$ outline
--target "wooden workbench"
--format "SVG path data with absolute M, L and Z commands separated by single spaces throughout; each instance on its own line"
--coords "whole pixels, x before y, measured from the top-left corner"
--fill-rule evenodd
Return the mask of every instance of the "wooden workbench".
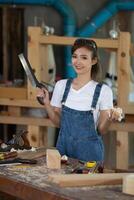
M 59 171 L 57 170 L 51 170 L 46 168 L 45 159 L 46 158 L 41 158 L 38 163 L 37 165 L 20 165 L 7 167 L 3 166 L 0 167 L 0 192 L 10 195 L 11 195 L 20 199 L 27 200 L 66 200 L 68 199 L 73 200 L 77 199 L 78 200 L 84 200 L 109 199 L 113 199 L 132 200 L 133 196 L 123 194 L 121 185 L 111 186 L 104 186 L 82 187 L 70 187 L 62 188 L 48 181 L 48 175 L 54 173 L 59 173 Z M 60 169 L 60 173 L 64 174 L 65 173 L 64 169 Z M 10 200 L 9 196 L 7 200 Z M 3 197 L 2 200 L 6 200 Z

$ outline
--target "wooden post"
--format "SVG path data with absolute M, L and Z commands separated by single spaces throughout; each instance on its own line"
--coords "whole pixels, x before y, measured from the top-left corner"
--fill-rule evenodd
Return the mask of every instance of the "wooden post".
M 116 157 L 116 168 L 119 169 L 128 169 L 129 167 L 129 152 L 128 137 L 129 139 L 128 134 L 128 132 L 118 131 L 117 132 L 117 142 Z
M 118 85 L 118 106 L 122 108 L 124 113 L 127 113 L 129 104 L 128 102 L 129 100 L 129 94 L 130 88 L 129 90 L 130 76 L 130 54 L 131 42 L 130 33 L 126 32 L 120 32 L 119 42 L 119 46 L 117 50 L 117 61 Z M 119 169 L 128 169 L 128 165 L 129 160 L 128 155 L 129 155 L 128 144 L 128 132 L 121 132 L 117 130 L 117 145 L 118 143 L 116 154 L 116 167 Z M 132 112 L 134 112 L 133 110 L 132 108 Z
M 122 110 L 126 113 L 134 113 L 134 107 L 131 106 L 131 110 L 129 107 L 129 95 L 130 89 L 129 85 L 130 81 L 130 47 L 131 49 L 130 33 L 126 32 L 121 32 L 120 34 L 118 47 L 117 52 L 117 69 L 118 81 L 117 79 L 118 85 L 118 105 L 119 106 L 124 109 Z
M 45 51 L 43 56 L 42 52 L 42 48 L 40 43 L 39 42 L 40 35 L 42 34 L 41 28 L 39 27 L 29 27 L 28 32 L 28 40 L 29 38 L 28 45 L 28 58 L 34 71 L 35 71 L 35 74 L 39 81 L 41 80 L 41 77 L 44 71 L 44 63 L 43 63 L 41 58 L 45 56 Z M 31 146 L 35 146 L 33 147 L 48 145 L 46 144 L 47 138 L 47 127 L 33 126 L 28 126 L 28 133 L 29 131 L 28 137 L 30 141 Z M 28 81 L 28 99 L 32 99 L 35 100 L 36 98 L 37 93 L 37 89 L 32 87 L 30 83 Z M 44 109 L 43 106 L 42 109 Z M 46 81 L 45 79 L 44 81 Z

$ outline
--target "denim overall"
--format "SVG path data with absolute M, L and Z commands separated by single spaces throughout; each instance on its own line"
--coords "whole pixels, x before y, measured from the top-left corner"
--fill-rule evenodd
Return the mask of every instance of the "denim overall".
M 61 122 L 60 130 L 57 142 L 56 147 L 59 151 L 61 155 L 66 155 L 70 157 L 85 161 L 103 161 L 104 159 L 104 148 L 101 136 L 98 133 L 95 127 L 93 115 L 93 111 L 96 107 L 96 106 L 101 89 L 102 84 L 97 84 L 94 94 L 92 102 L 92 106 L 91 106 L 93 109 L 88 111 L 81 111 L 69 108 L 64 105 L 68 95 L 72 81 L 72 79 L 68 79 L 64 93 L 62 101 L 62 105 Z

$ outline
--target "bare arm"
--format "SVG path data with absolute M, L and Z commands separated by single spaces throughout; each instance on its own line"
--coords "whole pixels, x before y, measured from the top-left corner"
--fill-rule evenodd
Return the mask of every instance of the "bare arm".
M 109 127 L 111 123 L 111 121 L 109 119 L 109 110 L 104 110 L 106 111 L 100 111 L 100 113 L 98 125 L 98 130 L 100 134 L 104 134 L 107 133 Z
M 49 104 L 50 105 L 46 104 L 45 107 L 47 112 L 50 119 L 56 126 L 57 127 L 61 126 L 60 125 L 61 110 L 60 108 L 53 107 Z
M 44 105 L 50 119 L 58 128 L 60 126 L 60 122 L 61 110 L 60 108 L 54 107 L 50 104 L 49 95 L 48 91 L 47 90 L 43 88 L 44 89 L 39 89 L 37 96 L 39 97 L 43 97 Z

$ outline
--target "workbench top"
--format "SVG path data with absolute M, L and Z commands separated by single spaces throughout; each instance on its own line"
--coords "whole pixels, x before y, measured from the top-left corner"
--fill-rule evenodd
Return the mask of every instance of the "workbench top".
M 45 200 L 43 199 L 60 200 L 74 199 L 81 200 L 93 200 L 100 199 L 98 200 L 111 199 L 115 199 L 130 200 L 134 199 L 134 197 L 129 195 L 123 194 L 121 185 L 111 186 L 104 186 L 82 187 L 70 187 L 62 188 L 48 181 L 48 175 L 51 174 L 65 174 L 66 172 L 64 166 L 62 169 L 58 170 L 51 170 L 46 167 L 46 162 L 45 157 L 38 159 L 38 164 L 34 165 L 29 165 L 23 164 L 19 165 L 1 166 L 0 169 L 0 192 L 3 192 L 17 197 L 18 198 L 26 200 Z

